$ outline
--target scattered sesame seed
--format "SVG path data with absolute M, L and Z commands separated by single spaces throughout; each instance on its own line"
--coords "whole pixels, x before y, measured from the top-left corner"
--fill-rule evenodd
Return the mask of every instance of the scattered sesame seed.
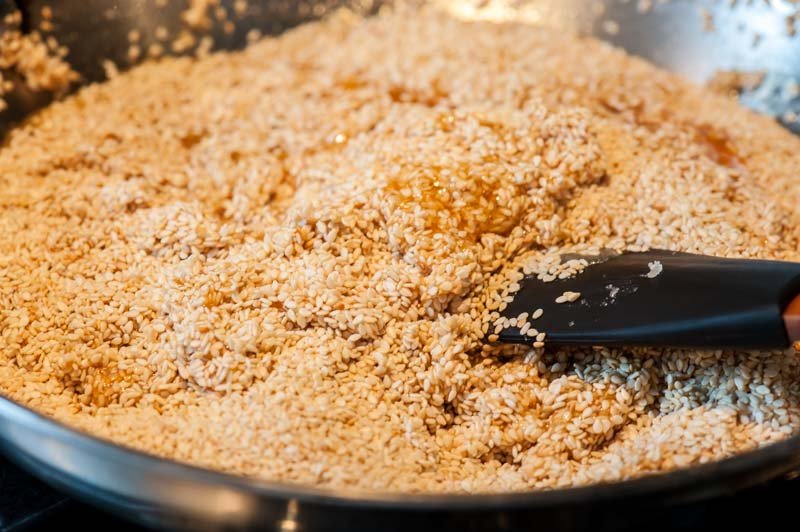
M 169 37 L 169 33 L 168 29 L 164 26 L 157 26 L 154 32 L 154 34 L 155 38 L 161 41 L 166 41 Z
M 558 296 L 555 300 L 556 303 L 560 304 L 569 302 L 573 302 L 580 298 L 581 295 L 580 292 L 565 291 L 562 295 Z
M 620 26 L 616 21 L 612 20 L 604 20 L 602 23 L 602 29 L 606 34 L 614 36 L 618 34 L 620 30 Z
M 648 263 L 649 271 L 643 275 L 647 278 L 654 278 L 658 276 L 662 273 L 663 269 L 663 264 L 659 261 L 653 261 Z

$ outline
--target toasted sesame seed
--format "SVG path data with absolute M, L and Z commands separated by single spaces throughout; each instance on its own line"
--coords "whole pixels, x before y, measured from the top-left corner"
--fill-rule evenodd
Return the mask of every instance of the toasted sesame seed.
M 604 20 L 602 23 L 602 28 L 605 33 L 613 36 L 618 34 L 620 30 L 619 23 L 613 20 Z
M 581 294 L 579 292 L 565 291 L 562 295 L 558 296 L 554 301 L 559 304 L 569 302 L 573 302 L 580 298 Z
M 39 30 L 34 30 L 24 33 L 16 29 L 4 28 L 0 36 L 0 68 L 4 71 L 14 71 L 19 80 L 4 79 L 4 74 L 0 71 L 0 114 L 9 106 L 4 97 L 7 93 L 11 93 L 18 84 L 36 92 L 44 91 L 56 95 L 65 91 L 79 76 L 64 59 L 68 51 L 65 47 L 60 45 L 54 35 L 49 35 L 45 38 Z M 52 25 L 50 21 L 53 12 L 45 5 L 42 12 L 44 18 L 40 26 L 41 31 L 52 31 Z M 6 16 L 8 24 L 15 25 L 21 23 L 18 11 L 12 11 L 12 14 Z

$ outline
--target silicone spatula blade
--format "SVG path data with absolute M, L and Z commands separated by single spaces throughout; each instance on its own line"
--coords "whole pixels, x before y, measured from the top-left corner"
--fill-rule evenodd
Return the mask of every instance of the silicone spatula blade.
M 800 264 L 791 262 L 724 258 L 659 250 L 628 252 L 604 258 L 587 266 L 582 272 L 570 278 L 546 282 L 530 277 L 524 279 L 519 290 L 501 315 L 510 319 L 526 312 L 530 315 L 542 308 L 543 313 L 531 326 L 546 333 L 546 343 L 559 345 L 636 346 L 759 349 L 785 348 L 800 337 L 800 301 L 790 305 L 800 291 Z M 520 334 L 520 327 L 509 327 L 499 333 L 499 342 L 531 343 L 533 338 Z M 576 300 L 563 302 L 565 292 L 581 293 Z

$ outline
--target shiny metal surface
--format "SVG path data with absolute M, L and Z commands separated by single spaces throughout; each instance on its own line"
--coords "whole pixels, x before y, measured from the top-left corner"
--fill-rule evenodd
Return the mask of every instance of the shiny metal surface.
M 772 0 L 768 2 L 727 2 L 715 0 L 654 0 L 647 2 L 636 0 L 427 0 L 443 6 L 457 16 L 470 19 L 520 20 L 534 24 L 546 23 L 601 38 L 696 81 L 704 81 L 720 70 L 765 71 L 767 81 L 760 89 L 744 96 L 743 102 L 756 110 L 784 119 L 788 110 L 800 114 L 800 95 L 785 93 L 791 82 L 800 80 L 800 38 L 787 33 L 787 18 L 800 8 L 792 0 Z M 23 13 L 23 30 L 40 30 L 44 20 L 42 8 L 48 5 L 53 11 L 52 28 L 41 33 L 53 36 L 70 50 L 67 59 L 81 75 L 83 84 L 105 79 L 102 61 L 112 59 L 122 70 L 147 59 L 147 48 L 153 44 L 165 44 L 156 38 L 156 27 L 164 27 L 173 37 L 186 28 L 199 37 L 208 35 L 214 38 L 214 49 L 236 49 L 246 45 L 248 32 L 255 29 L 264 34 L 276 34 L 297 24 L 323 16 L 332 9 L 344 5 L 367 15 L 392 0 L 249 0 L 246 12 L 236 17 L 233 0 L 219 0 L 235 24 L 232 33 L 225 32 L 223 22 L 213 19 L 209 29 L 188 28 L 181 17 L 186 2 L 173 0 L 158 8 L 153 0 L 0 0 L 0 16 L 18 8 Z M 51 100 L 50 95 L 29 91 L 23 83 L 15 83 L 15 89 L 8 98 L 9 108 L 0 114 L 0 135 Z M 142 34 L 139 44 L 143 51 L 141 59 L 133 60 L 128 55 L 128 32 L 134 28 Z M 800 123 L 784 122 L 789 128 L 800 134 Z M 650 5 L 647 11 L 640 9 L 640 5 Z
M 139 522 L 164 528 L 194 530 L 240 530 L 256 528 L 274 530 L 406 530 L 411 527 L 434 526 L 443 530 L 528 530 L 532 522 L 544 530 L 554 527 L 567 530 L 581 530 L 600 524 L 612 527 L 652 523 L 653 516 L 673 505 L 732 492 L 784 474 L 800 465 L 800 435 L 757 451 L 716 463 L 621 483 L 542 492 L 490 495 L 432 495 L 337 491 L 246 479 L 171 462 L 117 446 L 68 428 L 0 397 L 0 447 L 12 459 L 46 481 L 81 498 Z
M 162 460 L 82 434 L 0 396 L 0 450 L 38 476 L 68 492 L 140 522 L 154 526 L 192 530 L 274 529 L 279 530 L 403 530 L 415 527 L 461 530 L 555 528 L 572 530 L 635 525 L 650 526 L 660 513 L 679 503 L 732 492 L 787 473 L 800 466 L 800 436 L 722 462 L 616 484 L 519 494 L 443 496 L 385 494 L 326 490 L 240 478 Z M 482 0 L 440 0 L 459 17 L 495 19 L 521 18 L 532 23 L 550 22 L 601 37 L 696 80 L 705 79 L 717 69 L 769 70 L 764 86 L 747 96 L 749 105 L 780 117 L 789 109 L 800 111 L 800 99 L 785 92 L 786 84 L 800 76 L 800 38 L 787 37 L 785 17 L 792 4 L 783 1 L 744 3 L 730 9 L 727 2 L 654 1 L 652 11 L 639 13 L 636 1 L 533 0 L 526 2 Z M 55 15 L 52 33 L 71 49 L 68 58 L 86 82 L 103 80 L 102 59 L 112 59 L 122 68 L 129 66 L 127 32 L 135 28 L 142 32 L 142 48 L 155 41 L 155 28 L 162 25 L 175 32 L 182 27 L 180 2 L 170 2 L 165 9 L 156 9 L 153 0 L 29 0 L 20 2 L 27 30 L 40 26 L 42 6 L 50 5 Z M 322 15 L 339 0 L 310 3 L 288 0 L 257 2 L 250 0 L 248 11 L 230 35 L 216 23 L 211 29 L 217 48 L 238 48 L 246 42 L 246 33 L 255 27 L 270 34 Z M 47 96 L 19 87 L 9 99 L 10 110 L 0 115 L 0 135 L 49 100 Z M 703 5 L 710 10 L 717 31 L 705 32 L 699 10 Z M 348 4 L 363 12 L 372 12 L 378 3 L 362 0 Z M 8 0 L 0 0 L 0 14 L 13 8 Z M 222 0 L 222 5 L 231 9 L 232 0 Z

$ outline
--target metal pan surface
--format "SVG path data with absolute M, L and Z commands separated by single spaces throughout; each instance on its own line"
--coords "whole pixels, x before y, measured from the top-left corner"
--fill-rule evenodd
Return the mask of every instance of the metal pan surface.
M 255 480 L 214 472 L 161 459 L 78 432 L 0 396 L 0 450 L 31 472 L 67 492 L 148 526 L 193 530 L 273 529 L 278 530 L 397 530 L 418 527 L 447 530 L 606 529 L 640 525 L 649 525 L 680 503 L 729 493 L 787 474 L 800 467 L 800 435 L 723 461 L 620 483 L 547 491 L 490 495 L 383 494 L 371 492 L 330 490 Z M 526 2 L 445 0 L 455 15 L 468 18 L 520 19 L 533 23 L 557 24 L 608 40 L 634 53 L 700 82 L 719 70 L 764 70 L 767 76 L 759 88 L 742 96 L 744 104 L 774 116 L 799 133 L 800 125 L 786 118 L 800 111 L 800 98 L 785 94 L 785 84 L 800 77 L 800 40 L 787 33 L 786 17 L 797 9 L 790 1 L 774 0 L 772 4 L 740 2 L 731 8 L 727 2 L 699 1 L 644 2 L 612 0 L 533 0 Z M 156 12 L 153 1 L 61 0 L 12 2 L 0 0 L 0 15 L 21 8 L 23 30 L 39 27 L 43 5 L 53 8 L 55 36 L 71 50 L 68 59 L 86 82 L 103 79 L 102 59 L 111 59 L 124 68 L 132 65 L 127 56 L 128 30 L 140 29 L 144 46 L 153 40 L 156 27 L 180 28 L 181 2 L 172 2 Z M 243 47 L 250 30 L 275 34 L 287 28 L 321 16 L 342 2 L 335 0 L 308 3 L 291 0 L 252 2 L 232 34 L 212 26 L 216 48 L 233 49 Z M 9 111 L 0 115 L 0 136 L 50 100 L 48 94 L 32 93 L 19 85 L 8 98 Z M 367 14 L 379 7 L 373 0 L 358 0 L 347 5 Z M 709 16 L 715 29 L 709 32 Z

